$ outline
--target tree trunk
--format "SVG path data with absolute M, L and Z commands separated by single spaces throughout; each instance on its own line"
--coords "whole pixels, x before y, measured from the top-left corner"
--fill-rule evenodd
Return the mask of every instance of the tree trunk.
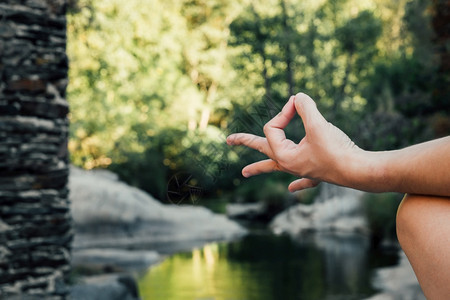
M 0 206 L 0 298 L 35 299 L 65 299 L 69 293 L 64 281 L 70 269 L 70 244 L 72 239 L 67 187 L 68 171 L 68 154 L 67 149 L 68 127 L 68 104 L 64 98 L 67 82 L 66 32 L 65 1 L 17 1 L 7 0 L 0 3 Z

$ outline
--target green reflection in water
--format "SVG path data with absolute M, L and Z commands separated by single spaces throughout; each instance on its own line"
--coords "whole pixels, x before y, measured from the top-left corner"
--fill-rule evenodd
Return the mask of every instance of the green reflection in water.
M 150 269 L 139 281 L 139 287 L 142 299 L 163 300 L 206 299 L 223 300 L 316 299 L 361 299 L 374 293 L 370 285 L 371 271 L 364 243 L 357 239 L 343 240 L 326 240 L 327 247 L 319 247 L 313 243 L 303 244 L 294 243 L 288 237 L 268 235 L 249 235 L 241 240 L 230 243 L 209 244 L 200 249 L 196 249 L 190 252 L 175 254 L 157 266 Z

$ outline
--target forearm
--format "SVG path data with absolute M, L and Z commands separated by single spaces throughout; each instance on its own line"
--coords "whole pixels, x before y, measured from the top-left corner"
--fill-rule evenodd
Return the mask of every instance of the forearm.
M 336 183 L 358 189 L 374 192 L 387 192 L 389 191 L 416 194 L 450 196 L 450 137 L 445 137 L 440 139 L 416 145 L 399 150 L 380 152 L 372 152 L 360 150 L 356 153 L 353 160 L 349 160 L 343 178 L 337 179 Z

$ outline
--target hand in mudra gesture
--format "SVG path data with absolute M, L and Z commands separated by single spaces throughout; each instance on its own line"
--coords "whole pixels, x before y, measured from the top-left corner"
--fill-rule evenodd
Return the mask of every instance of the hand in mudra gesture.
M 397 214 L 397 236 L 402 247 L 411 263 L 426 297 L 430 299 L 447 299 L 450 294 L 450 172 L 450 136 L 418 144 L 399 150 L 372 152 L 360 149 L 340 130 L 325 120 L 317 109 L 313 100 L 305 94 L 300 93 L 291 97 L 280 113 L 263 127 L 266 138 L 244 133 L 231 134 L 227 139 L 229 145 L 244 145 L 264 153 L 269 159 L 253 163 L 245 167 L 242 172 L 245 177 L 275 171 L 285 171 L 301 178 L 289 184 L 289 191 L 295 191 L 314 186 L 323 181 L 366 191 L 379 192 L 397 192 L 408 193 L 401 204 Z M 307 134 L 298 144 L 287 139 L 283 130 L 294 116 L 296 112 L 301 116 Z
M 290 173 L 301 178 L 292 182 L 288 187 L 291 192 L 315 186 L 323 181 L 339 184 L 346 184 L 341 175 L 346 172 L 348 158 L 358 155 L 360 149 L 339 129 L 327 121 L 318 110 L 314 101 L 307 94 L 300 93 L 295 96 L 291 96 L 281 112 L 268 122 L 264 127 L 265 138 L 245 133 L 238 133 L 230 135 L 227 139 L 228 145 L 244 145 L 264 153 L 269 159 L 256 162 L 245 167 L 242 171 L 243 176 L 248 177 L 262 173 L 277 171 L 282 171 Z M 298 144 L 286 138 L 284 130 L 297 112 L 303 121 L 306 133 L 304 137 Z

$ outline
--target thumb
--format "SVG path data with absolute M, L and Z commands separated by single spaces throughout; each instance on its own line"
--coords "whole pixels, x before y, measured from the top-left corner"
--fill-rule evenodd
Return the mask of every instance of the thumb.
M 298 93 L 295 97 L 295 107 L 297 112 L 302 119 L 306 130 L 312 126 L 316 125 L 325 121 L 326 121 L 322 115 L 318 110 L 315 102 L 307 95 L 303 93 Z
M 303 178 L 295 180 L 289 184 L 288 188 L 290 192 L 294 192 L 296 191 L 314 187 L 321 183 L 319 182 L 321 181 L 305 178 Z

